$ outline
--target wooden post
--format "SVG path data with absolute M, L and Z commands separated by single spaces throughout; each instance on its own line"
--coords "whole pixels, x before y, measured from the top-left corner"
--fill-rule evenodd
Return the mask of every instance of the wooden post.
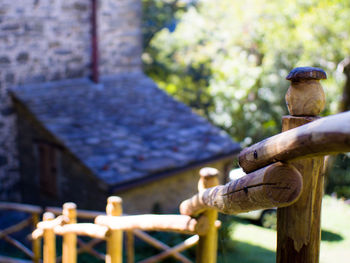
M 217 229 L 215 223 L 218 217 L 218 212 L 214 209 L 208 209 L 203 212 L 202 216 L 208 217 L 209 227 L 207 234 L 200 236 L 197 247 L 196 260 L 197 263 L 216 263 L 217 257 L 217 248 L 218 236 Z M 206 167 L 201 169 L 199 173 L 200 173 L 200 179 L 198 185 L 198 192 L 204 191 L 204 190 L 218 185 L 219 183 L 218 179 L 219 171 L 214 168 L 210 168 Z
M 135 262 L 134 249 L 134 234 L 132 230 L 128 230 L 130 231 L 126 231 L 126 239 L 127 257 L 127 262 L 129 263 L 133 263 Z
M 43 263 L 56 263 L 56 245 L 54 229 L 51 229 L 47 228 L 43 230 Z M 43 214 L 43 221 L 50 221 L 54 219 L 54 214 L 49 212 L 47 212 Z
M 77 261 L 77 237 L 75 233 L 68 233 L 63 235 L 62 259 L 62 263 L 76 263 Z M 76 206 L 74 203 L 65 203 L 63 206 L 63 215 L 65 218 L 67 224 L 73 224 L 77 223 L 77 219 Z
M 108 237 L 107 238 L 107 244 L 106 263 L 122 263 L 122 259 L 123 239 L 123 234 L 121 230 L 116 230 L 110 229 L 110 232 Z M 122 200 L 120 197 L 114 196 L 110 196 L 107 201 L 106 212 L 108 216 L 121 216 L 122 214 Z
M 277 210 L 277 263 L 317 263 L 319 259 L 320 235 L 320 219 L 321 205 L 323 193 L 323 177 L 322 170 L 324 157 L 316 157 L 312 158 L 307 158 L 296 161 L 290 163 L 297 168 L 303 177 L 303 191 L 298 201 L 291 205 Z M 317 119 L 317 115 L 323 110 L 325 103 L 325 96 L 319 80 L 326 78 L 326 74 L 322 69 L 307 67 L 293 69 L 286 79 L 293 81 L 286 95 L 287 106 L 291 116 L 287 116 L 283 117 L 282 127 L 284 131 L 297 127 Z
M 39 238 L 32 240 L 32 245 L 33 255 L 34 253 L 33 261 L 34 263 L 38 263 L 40 262 L 41 250 L 41 239 Z M 32 213 L 32 221 L 33 229 L 36 229 L 37 224 L 39 223 L 39 214 L 37 213 Z

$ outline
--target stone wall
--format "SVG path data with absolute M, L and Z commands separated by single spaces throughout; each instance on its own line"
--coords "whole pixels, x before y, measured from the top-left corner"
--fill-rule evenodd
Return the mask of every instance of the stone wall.
M 1 0 L 0 9 L 0 183 L 0 200 L 10 200 L 19 201 L 19 192 L 15 191 L 19 178 L 18 170 L 19 168 L 18 155 L 15 141 L 17 130 L 13 107 L 7 92 L 10 86 L 25 83 L 34 83 L 68 78 L 87 77 L 91 74 L 90 70 L 91 38 L 90 34 L 91 0 Z M 99 21 L 100 61 L 100 71 L 102 75 L 128 71 L 141 70 L 141 37 L 140 20 L 141 4 L 140 0 L 100 0 L 98 12 Z
M 114 194 L 123 198 L 123 211 L 129 214 L 150 213 L 179 213 L 178 208 L 181 202 L 186 199 L 191 197 L 198 192 L 197 187 L 199 179 L 199 172 L 200 168 L 193 168 L 193 169 L 178 173 L 172 176 L 157 180 L 151 183 L 145 184 L 140 187 L 136 187 L 123 192 L 117 192 Z M 225 180 L 224 175 L 230 169 L 233 162 L 232 158 L 228 158 L 228 159 L 210 163 L 204 165 L 216 168 L 221 171 L 220 183 L 223 184 Z
M 142 6 L 140 0 L 104 0 L 99 3 L 98 24 L 99 29 L 100 69 L 100 73 L 103 75 L 109 75 L 121 72 L 136 71 L 140 71 L 142 63 L 141 61 L 142 47 L 142 43 L 141 39 L 142 35 L 141 28 L 141 22 Z

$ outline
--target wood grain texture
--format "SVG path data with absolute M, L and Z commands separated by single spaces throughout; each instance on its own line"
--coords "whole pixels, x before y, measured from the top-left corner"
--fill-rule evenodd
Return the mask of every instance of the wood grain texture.
M 299 170 L 303 177 L 303 181 L 304 189 L 298 201 L 290 206 L 277 209 L 277 263 L 316 263 L 319 261 L 320 231 L 320 219 L 321 205 L 323 193 L 323 169 L 324 157 L 315 157 L 289 162 Z M 288 116 L 283 118 L 283 130 L 291 129 L 309 122 L 310 118 Z
M 195 216 L 206 208 L 214 208 L 223 213 L 230 214 L 235 214 L 260 209 L 266 209 L 276 207 L 280 207 L 289 205 L 297 200 L 302 190 L 302 177 L 296 168 L 287 164 L 277 163 L 258 170 L 241 178 L 222 186 L 213 187 L 199 193 L 191 198 L 181 203 L 180 208 L 180 214 Z
M 251 146 L 243 150 L 239 155 L 239 162 L 244 171 L 248 173 L 278 161 L 288 161 L 293 159 L 327 155 L 342 152 L 346 152 L 350 151 L 350 112 L 346 112 L 319 119 L 296 128 L 291 129 L 269 138 Z M 284 122 L 288 122 L 288 119 L 292 118 L 294 122 L 302 122 L 303 117 L 294 117 L 290 116 L 285 118 Z M 312 121 L 314 117 L 305 117 L 306 123 Z
M 319 80 L 303 80 L 305 81 L 292 82 L 286 94 L 285 98 L 287 105 L 289 111 L 291 115 L 296 116 L 304 115 L 309 116 L 317 116 L 324 109 L 325 105 L 325 95 L 322 87 Z

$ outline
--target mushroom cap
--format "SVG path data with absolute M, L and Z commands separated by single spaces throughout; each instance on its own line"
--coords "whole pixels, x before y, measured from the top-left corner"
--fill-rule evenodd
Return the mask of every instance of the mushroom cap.
M 318 80 L 323 79 L 327 79 L 327 77 L 326 72 L 322 69 L 314 67 L 298 67 L 296 68 L 295 68 L 290 72 L 286 78 L 288 80 L 294 81 L 307 80 L 313 79 Z

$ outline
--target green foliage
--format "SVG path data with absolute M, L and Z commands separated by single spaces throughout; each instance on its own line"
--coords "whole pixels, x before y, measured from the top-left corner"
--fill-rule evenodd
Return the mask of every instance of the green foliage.
M 334 262 L 341 263 L 349 262 L 350 250 L 348 249 L 350 245 L 350 230 L 349 226 L 350 206 L 346 204 L 342 201 L 328 196 L 324 196 L 321 210 L 322 214 L 321 224 L 322 230 L 322 235 L 320 257 L 320 263 L 325 263 Z M 275 256 L 277 238 L 276 231 L 251 224 L 252 223 L 232 220 L 235 224 L 235 230 L 231 234 L 231 238 L 235 244 L 234 250 L 227 250 L 223 257 L 218 257 L 218 263 L 227 263 L 232 262 L 247 263 L 264 262 L 268 263 L 277 261 Z
M 327 180 L 326 189 L 326 193 L 329 194 L 336 193 L 338 197 L 342 197 L 348 199 L 350 199 L 350 168 L 349 170 L 350 164 L 350 155 L 348 154 L 339 154 L 336 158 L 330 172 L 328 173 L 332 176 L 328 176 Z
M 145 0 L 147 10 L 151 10 L 146 21 L 154 20 L 157 30 L 153 30 L 151 41 L 145 44 L 144 60 L 146 73 L 156 80 L 160 86 L 178 99 L 184 102 L 214 123 L 228 131 L 236 140 L 243 141 L 247 144 L 257 141 L 280 131 L 281 115 L 286 114 L 284 95 L 289 84 L 284 78 L 294 66 L 319 66 L 327 71 L 329 79 L 324 82 L 329 103 L 326 113 L 336 111 L 344 76 L 336 67 L 346 57 L 350 54 L 350 29 L 347 22 L 350 16 L 350 2 L 343 0 L 289 0 L 285 1 L 269 0 L 248 0 L 244 1 L 234 0 L 202 0 L 195 5 L 179 6 L 180 1 L 171 1 L 174 8 L 154 7 L 150 8 L 149 4 L 153 2 L 157 6 L 161 5 L 159 0 Z M 177 18 L 176 28 L 173 33 L 164 25 Z M 165 9 L 160 17 L 154 14 Z

